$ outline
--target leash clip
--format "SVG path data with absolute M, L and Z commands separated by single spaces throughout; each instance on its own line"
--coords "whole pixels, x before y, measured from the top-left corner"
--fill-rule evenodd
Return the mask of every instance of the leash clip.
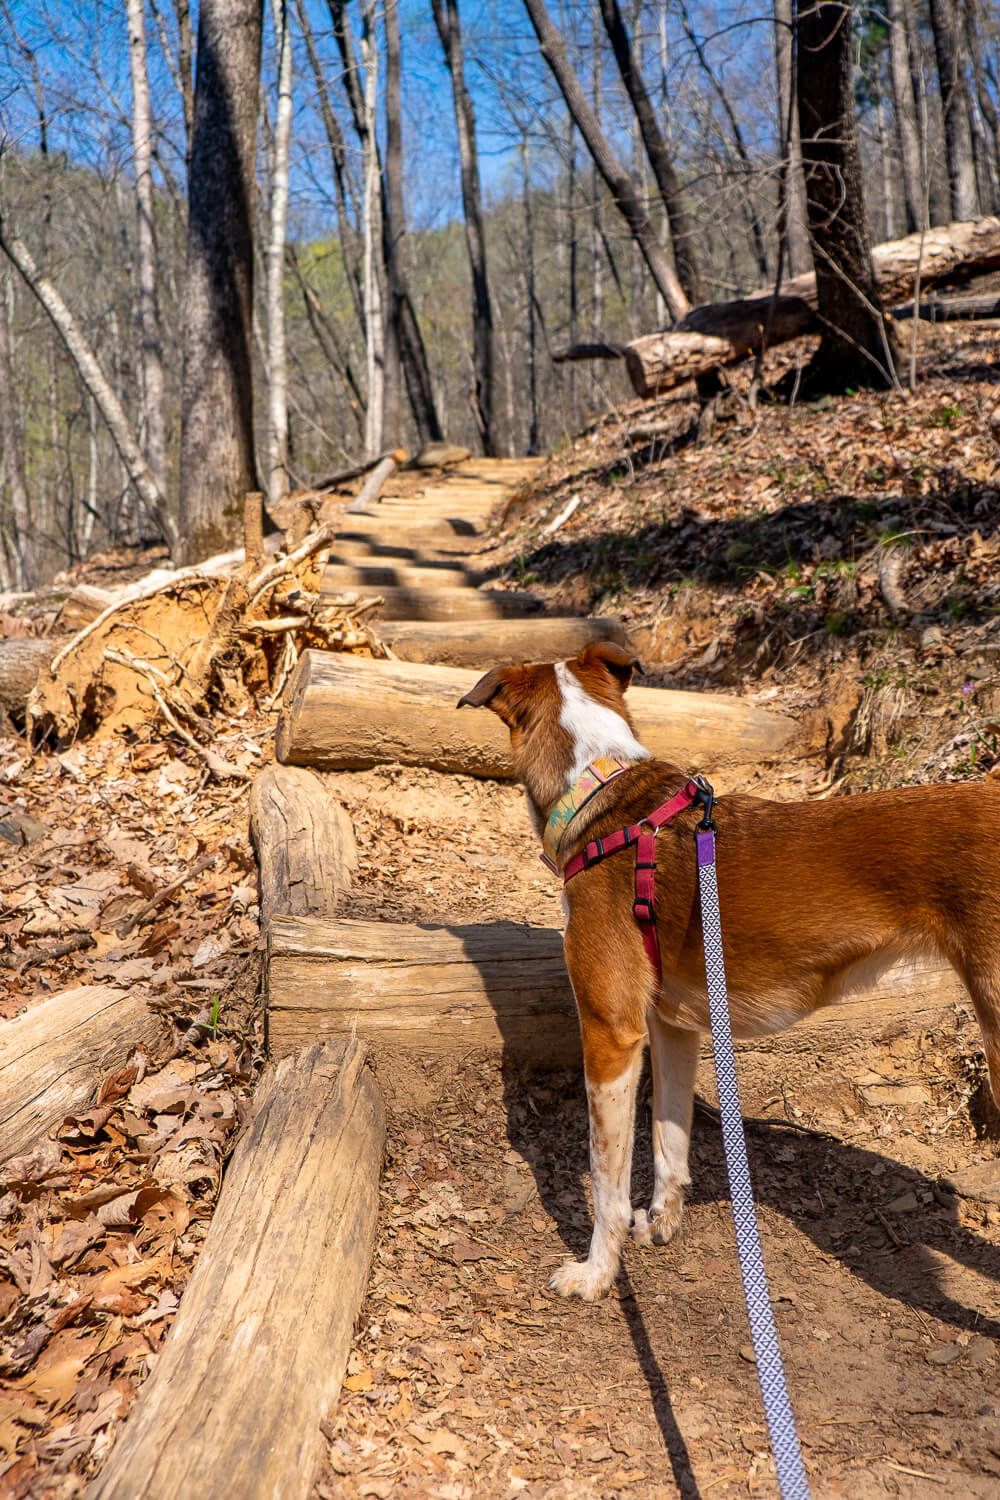
M 715 800 L 714 789 L 705 777 L 701 775 L 694 775 L 691 779 L 697 790 L 697 796 L 696 800 L 704 809 L 702 818 L 695 830 L 695 837 L 699 833 L 709 832 L 716 833 L 716 825 L 712 816 Z

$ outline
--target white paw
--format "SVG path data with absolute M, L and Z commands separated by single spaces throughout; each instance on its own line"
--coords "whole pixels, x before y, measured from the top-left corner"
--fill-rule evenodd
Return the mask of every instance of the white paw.
M 639 1246 L 665 1245 L 674 1237 L 681 1224 L 684 1202 L 683 1193 L 677 1192 L 660 1211 L 639 1209 L 635 1211 L 632 1228 L 632 1239 Z
M 596 1266 L 589 1261 L 566 1261 L 550 1278 L 549 1287 L 563 1297 L 578 1296 L 588 1302 L 596 1301 L 607 1293 L 614 1278 L 614 1271 L 601 1266 Z

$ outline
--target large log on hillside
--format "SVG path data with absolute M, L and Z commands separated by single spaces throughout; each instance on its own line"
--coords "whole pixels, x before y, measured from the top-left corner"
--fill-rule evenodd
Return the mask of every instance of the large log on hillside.
M 55 995 L 13 1019 L 0 1022 L 0 1162 L 30 1150 L 41 1135 L 95 1102 L 98 1089 L 105 1077 L 123 1067 L 135 1050 L 151 1053 L 164 1028 L 138 989 L 125 990 L 109 984 L 77 987 Z
M 477 681 L 476 672 L 443 666 L 366 659 L 308 649 L 303 655 L 290 682 L 277 732 L 276 751 L 279 762 L 325 769 L 358 769 L 392 761 L 487 778 L 512 779 L 508 731 L 491 712 L 456 709 L 457 702 Z M 628 697 L 641 739 L 656 756 L 718 778 L 720 788 L 726 784 L 726 770 L 792 753 L 795 722 L 738 699 L 713 694 L 634 688 Z
M 505 923 L 444 927 L 364 921 L 277 918 L 272 926 L 268 951 L 268 1028 L 272 1054 L 281 1057 L 319 1039 L 356 1036 L 373 1044 L 427 1054 L 464 1051 L 472 1047 L 502 1048 L 506 1060 L 549 1068 L 578 1063 L 580 1048 L 574 1001 L 564 965 L 560 931 Z M 742 1049 L 775 1054 L 806 1050 L 819 1054 L 842 1046 L 857 1047 L 859 1035 L 870 1036 L 888 1024 L 945 1033 L 954 1026 L 956 1004 L 968 999 L 952 970 L 928 962 L 891 969 L 866 997 L 818 1010 L 809 1020 L 776 1035 L 742 1042 Z
M 696 307 L 671 329 L 634 339 L 625 348 L 626 366 L 636 393 L 644 398 L 669 389 L 721 366 L 733 364 L 760 347 L 770 315 L 769 347 L 818 330 L 815 319 L 816 289 L 814 272 L 784 282 L 781 296 L 774 300 L 771 289 L 764 288 L 744 299 Z M 988 217 L 976 221 L 956 222 L 874 247 L 873 254 L 875 273 L 884 305 L 889 306 L 913 294 L 918 267 L 923 289 L 1000 268 L 1000 218 Z
M 384 1107 L 361 1046 L 349 1038 L 285 1060 L 259 1085 L 256 1117 L 236 1148 L 201 1252 L 173 1323 L 108 1463 L 87 1491 L 88 1500 L 244 1500 L 307 1500 L 325 1443 L 319 1426 L 337 1399 L 369 1271 L 376 1219 L 384 1129 Z
M 458 630 L 452 623 L 428 621 L 378 621 L 377 636 L 400 660 L 479 668 L 483 671 L 501 661 L 546 661 L 576 656 L 587 644 L 609 639 L 625 646 L 626 636 L 621 621 L 611 618 L 546 617 L 505 621 L 464 621 Z

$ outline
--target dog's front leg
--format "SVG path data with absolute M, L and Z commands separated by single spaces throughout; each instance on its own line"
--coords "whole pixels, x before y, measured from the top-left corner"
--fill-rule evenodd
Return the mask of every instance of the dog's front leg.
M 590 1302 L 607 1293 L 618 1271 L 621 1244 L 629 1229 L 632 1217 L 630 1197 L 636 1090 L 642 1057 L 642 1041 L 622 1044 L 609 1037 L 603 1026 L 596 1033 L 583 1021 L 584 1056 L 590 1127 L 590 1156 L 594 1227 L 587 1260 L 566 1262 L 551 1278 L 550 1286 L 562 1296 L 576 1295 Z
M 683 1210 L 685 1189 L 691 1185 L 688 1165 L 695 1078 L 699 1054 L 700 1034 L 669 1025 L 654 1009 L 648 1015 L 653 1093 L 652 1139 L 654 1170 L 654 1189 L 649 1211 L 637 1210 L 632 1235 L 639 1244 L 666 1244 L 679 1228 Z

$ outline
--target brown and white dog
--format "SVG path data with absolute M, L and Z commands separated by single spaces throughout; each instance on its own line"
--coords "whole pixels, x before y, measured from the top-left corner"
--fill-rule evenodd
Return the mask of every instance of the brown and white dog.
M 896 960 L 934 954 L 951 963 L 969 991 L 983 1034 L 993 1096 L 1000 1104 L 1000 781 L 913 788 L 828 801 L 783 804 L 743 795 L 722 796 L 716 804 L 719 892 L 734 1033 L 743 1039 L 775 1032 L 871 983 Z M 557 1292 L 593 1300 L 608 1292 L 618 1269 L 621 1242 L 629 1231 L 639 1243 L 667 1243 L 679 1227 L 688 1178 L 688 1151 L 699 1040 L 708 1023 L 693 836 L 698 811 L 687 811 L 662 828 L 656 840 L 657 927 L 663 976 L 659 987 L 632 912 L 636 855 L 627 850 L 590 867 L 566 885 L 565 957 L 580 1016 L 589 1111 L 594 1228 L 587 1260 L 565 1263 L 551 1280 Z M 561 820 L 556 863 L 561 870 L 589 841 L 639 821 L 685 785 L 688 771 L 652 758 L 636 737 L 624 698 L 637 659 L 617 645 L 599 642 L 568 662 L 494 667 L 459 703 L 493 710 L 510 729 L 512 758 L 539 835 L 550 833 L 553 813 Z M 650 1208 L 632 1213 L 630 1193 L 636 1086 L 647 1035 L 652 1060 L 654 1188 Z M 608 758 L 625 764 L 605 785 L 587 778 L 587 767 Z M 574 813 L 574 787 L 584 784 L 588 801 Z

